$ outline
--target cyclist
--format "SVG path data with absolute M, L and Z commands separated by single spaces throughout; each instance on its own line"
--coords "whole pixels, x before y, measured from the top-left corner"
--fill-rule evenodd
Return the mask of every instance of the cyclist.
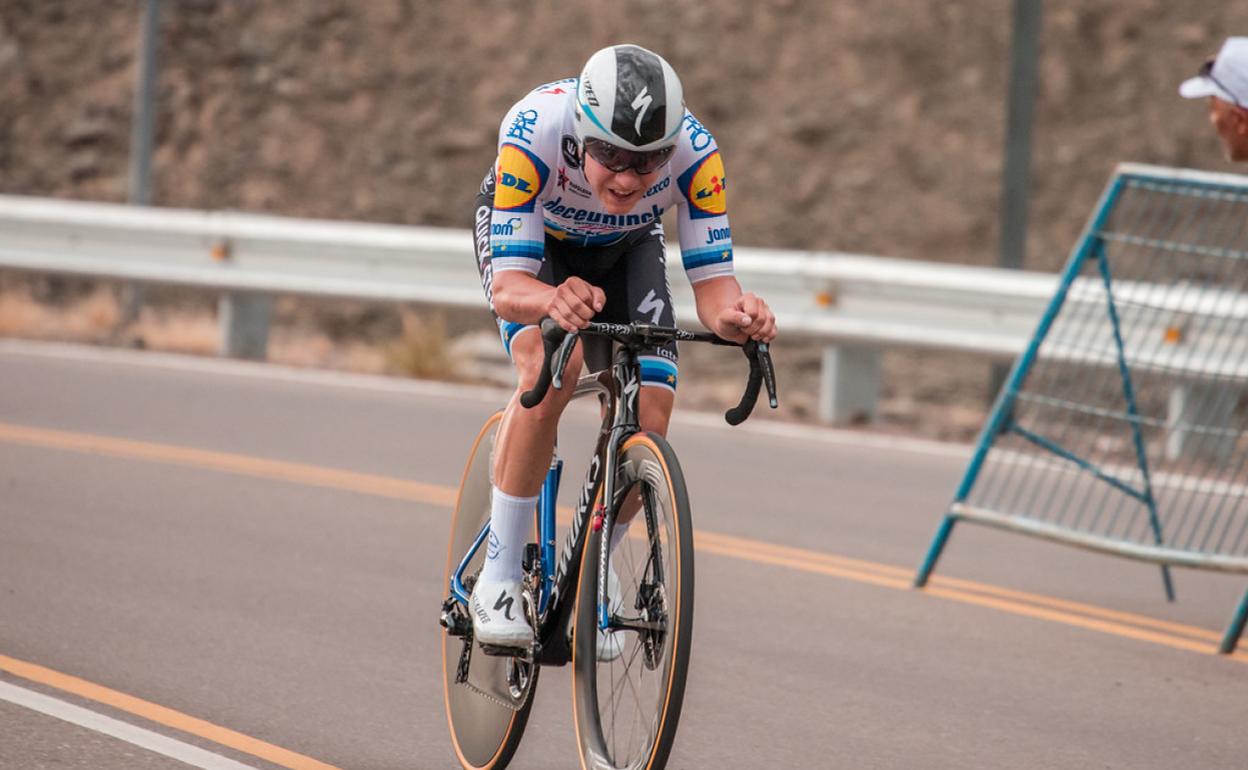
M 528 647 L 533 637 L 521 601 L 522 551 L 531 530 L 537 498 L 554 449 L 557 422 L 574 389 L 552 390 L 533 410 L 520 407 L 518 395 L 535 384 L 544 353 L 536 324 L 547 315 L 571 332 L 593 321 L 675 324 L 666 275 L 662 213 L 675 205 L 684 270 L 693 286 L 699 320 L 724 339 L 771 341 L 776 332 L 774 315 L 762 298 L 743 292 L 733 274 L 731 237 L 726 212 L 726 177 L 713 135 L 684 107 L 681 83 L 671 66 L 657 54 L 635 45 L 615 45 L 594 53 L 578 77 L 539 86 L 511 108 L 501 123 L 497 161 L 483 182 L 475 208 L 476 255 L 486 295 L 519 378 L 519 386 L 505 410 L 495 449 L 490 528 L 486 559 L 473 590 L 470 607 L 476 640 L 497 647 Z M 641 355 L 640 427 L 665 435 L 676 393 L 677 354 L 674 342 Z M 585 353 L 579 345 L 564 375 L 571 384 L 579 375 Z M 621 513 L 612 546 L 624 537 L 630 512 Z

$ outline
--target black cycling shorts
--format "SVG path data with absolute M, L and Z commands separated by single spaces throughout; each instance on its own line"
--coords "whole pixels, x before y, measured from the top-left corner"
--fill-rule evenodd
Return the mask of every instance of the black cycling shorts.
M 663 224 L 656 222 L 643 228 L 626 233 L 614 244 L 586 246 L 569 244 L 547 233 L 543 260 L 537 279 L 556 287 L 572 275 L 604 290 L 606 305 L 592 320 L 613 323 L 647 322 L 667 326 L 675 324 L 666 271 Z M 498 317 L 492 303 L 492 271 L 490 267 L 490 231 L 494 192 L 493 175 L 491 171 L 476 198 L 474 225 L 476 261 L 490 307 L 498 324 L 503 343 L 509 355 L 512 339 L 536 326 L 507 321 Z M 664 387 L 674 391 L 678 375 L 678 356 L 676 342 L 670 342 L 660 347 L 643 350 L 640 356 L 643 386 Z M 596 343 L 606 339 L 586 337 L 586 360 L 591 370 L 599 370 L 609 365 L 609 348 Z

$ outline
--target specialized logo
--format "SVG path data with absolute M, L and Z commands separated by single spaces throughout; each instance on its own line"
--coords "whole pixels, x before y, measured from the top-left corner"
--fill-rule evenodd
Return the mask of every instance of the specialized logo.
M 532 144 L 528 136 L 536 131 L 536 124 L 538 117 L 538 113 L 535 109 L 530 109 L 519 112 L 513 120 L 512 124 L 506 135 L 508 138 L 520 141 L 526 144 Z
M 634 125 L 635 132 L 640 136 L 641 132 L 641 125 L 645 112 L 650 106 L 654 98 L 648 95 L 648 86 L 643 86 L 643 88 L 631 104 L 632 108 L 636 111 L 636 117 Z
M 522 229 L 522 219 L 519 217 L 513 217 L 508 219 L 505 223 L 496 223 L 491 226 L 491 235 L 496 236 L 511 236 L 518 232 Z
M 713 244 L 719 241 L 731 240 L 731 236 L 730 227 L 717 228 L 711 227 L 707 229 L 707 239 L 704 244 L 708 245 Z
M 579 145 L 575 137 L 568 135 L 563 135 L 561 139 L 561 153 L 565 163 L 568 168 L 576 169 L 580 168 L 580 156 Z
M 493 607 L 495 611 L 503 609 L 505 617 L 508 621 L 514 621 L 515 619 L 512 612 L 514 604 L 514 597 L 509 597 L 504 589 L 500 594 Z
M 665 306 L 664 300 L 657 297 L 654 289 L 651 289 L 639 305 L 637 309 L 640 314 L 652 313 L 651 323 L 656 325 L 660 323 L 660 318 Z
M 589 80 L 587 78 L 584 82 L 585 94 L 587 103 L 591 106 L 596 107 L 600 106 L 600 103 Z
M 500 150 L 496 171 L 496 190 L 494 202 L 494 210 L 524 212 L 534 211 L 534 201 L 544 186 L 549 174 L 549 169 L 538 157 L 528 150 L 513 144 L 505 143 Z
M 684 172 L 677 181 L 689 204 L 689 215 L 693 219 L 721 216 L 726 213 L 726 180 L 720 152 L 716 150 L 705 157 Z

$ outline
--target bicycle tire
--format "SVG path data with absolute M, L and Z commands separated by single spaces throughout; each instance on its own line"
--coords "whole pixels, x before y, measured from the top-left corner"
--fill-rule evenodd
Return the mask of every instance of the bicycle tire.
M 591 526 L 581 560 L 576 610 L 573 652 L 573 709 L 582 768 L 627 768 L 631 770 L 659 770 L 665 766 L 673 745 L 683 702 L 691 644 L 693 617 L 694 571 L 691 517 L 686 486 L 675 453 L 660 435 L 638 432 L 625 441 L 620 452 L 621 491 L 634 487 L 653 491 L 625 538 L 609 560 L 619 575 L 622 591 L 621 617 L 630 616 L 633 622 L 662 626 L 663 630 L 621 630 L 623 651 L 615 661 L 597 660 L 597 592 L 602 531 Z M 655 510 L 654 528 L 644 522 L 646 505 Z M 622 713 L 631 725 L 629 736 L 621 742 Z M 651 564 L 666 562 L 661 576 L 656 582 Z M 618 703 L 631 692 L 633 704 Z M 634 740 L 637 727 L 644 733 Z M 653 698 L 653 715 L 647 711 Z
M 467 770 L 500 770 L 508 765 L 520 743 L 532 706 L 540 668 L 536 664 L 529 666 L 529 679 L 521 704 L 509 706 L 454 681 L 464 642 L 444 631 L 442 641 L 444 699 L 453 747 L 461 766 Z M 494 442 L 503 414 L 498 411 L 488 419 L 478 435 L 470 452 L 462 480 L 452 521 L 446 569 L 442 586 L 448 586 L 451 575 L 490 515 L 491 468 Z M 511 659 L 484 655 L 474 642 L 470 667 L 485 666 L 491 677 L 505 671 L 504 666 L 516 665 Z M 467 576 L 476 572 L 483 557 L 479 554 L 466 571 Z

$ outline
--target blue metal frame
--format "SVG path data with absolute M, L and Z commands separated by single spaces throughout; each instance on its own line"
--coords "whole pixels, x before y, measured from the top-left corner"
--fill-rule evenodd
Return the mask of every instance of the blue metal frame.
M 1214 190 L 1227 190 L 1227 184 L 1191 179 L 1171 179 L 1150 173 L 1120 170 L 1102 196 L 1092 217 L 1061 275 L 1058 288 L 1024 353 L 1017 359 L 978 438 L 974 452 L 951 505 L 944 516 L 914 580 L 914 586 L 920 588 L 926 585 L 960 515 L 953 508 L 965 502 L 978 478 L 990 449 L 999 434 L 1010 431 L 1079 465 L 1094 475 L 1144 503 L 1148 508 L 1152 531 L 1159 546 L 1164 540 L 1152 489 L 1152 482 L 1138 420 L 1132 418 L 1133 441 L 1144 484 L 1144 490 L 1136 490 L 1073 455 L 1057 444 L 1011 423 L 1013 407 L 1038 353 L 1067 297 L 1070 288 L 1089 258 L 1095 256 L 1108 295 L 1108 310 L 1119 354 L 1118 360 L 1129 417 L 1138 418 L 1138 413 L 1133 384 L 1125 363 L 1123 343 L 1117 311 L 1110 288 L 1111 279 L 1102 231 L 1124 188 L 1128 183 L 1173 185 L 1177 180 L 1186 186 Z M 1218 648 L 1224 655 L 1233 652 L 1248 623 L 1248 595 L 1247 591 L 1242 598 Z M 1168 599 L 1174 601 L 1174 590 L 1168 566 L 1161 564 L 1163 581 Z
M 556 456 L 543 482 L 538 502 L 539 530 L 541 573 L 539 600 L 539 614 L 545 614 L 555 575 L 555 522 L 557 494 L 564 462 Z M 463 575 L 468 565 L 486 539 L 489 531 L 489 522 L 487 521 L 452 575 L 450 585 L 451 594 L 462 604 L 468 606 L 470 593 L 463 582 Z
M 1125 184 L 1124 177 L 1118 176 L 1103 195 L 1096 213 L 1086 229 L 1078 249 L 1072 256 L 1061 275 L 1058 289 L 1042 317 L 1026 350 L 1016 361 L 996 400 L 991 414 L 980 434 L 974 454 L 955 496 L 954 503 L 964 502 L 978 477 L 989 450 L 995 439 L 1005 428 L 1022 385 L 1030 371 L 1040 348 L 1065 301 L 1070 289 L 1092 250 Z M 916 588 L 925 586 L 945 546 L 958 517 L 951 510 L 945 515 L 913 583 Z
M 455 598 L 462 604 L 467 606 L 469 602 L 469 591 L 463 583 L 462 578 L 468 563 L 475 555 L 488 535 L 489 529 L 488 521 L 482 528 L 455 571 L 452 575 L 450 589 Z
M 1126 360 L 1126 354 L 1116 304 L 1113 297 L 1111 273 L 1103 242 L 1098 239 L 1096 246 L 1097 264 L 1106 292 L 1107 311 L 1111 321 L 1118 355 L 1117 362 L 1122 384 L 1123 394 L 1127 404 L 1137 461 L 1144 483 L 1144 501 L 1149 513 L 1150 524 L 1156 544 L 1160 547 L 1165 543 L 1152 486 L 1152 481 L 1143 438 L 1140 428 L 1140 422 L 1133 381 Z M 1168 601 L 1174 602 L 1175 598 L 1172 578 L 1168 566 L 1163 564 L 1160 568 L 1162 573 L 1163 585 Z
M 556 517 L 556 502 L 564 462 L 556 455 L 553 460 L 543 483 L 538 504 L 541 575 L 539 597 L 539 615 L 545 615 L 555 577 Z

